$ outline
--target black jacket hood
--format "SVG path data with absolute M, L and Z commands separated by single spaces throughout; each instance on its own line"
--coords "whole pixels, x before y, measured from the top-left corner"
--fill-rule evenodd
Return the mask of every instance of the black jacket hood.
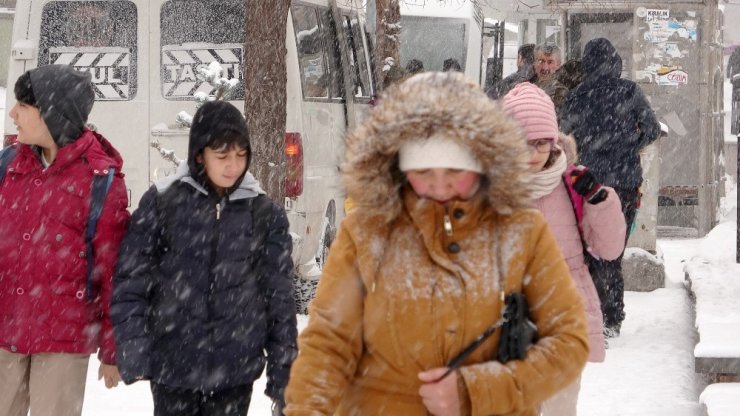
M 209 191 L 213 189 L 207 176 L 204 165 L 196 160 L 198 155 L 202 154 L 206 147 L 222 139 L 232 137 L 239 137 L 244 139 L 240 143 L 246 143 L 247 157 L 247 170 L 250 163 L 252 150 L 249 141 L 248 129 L 245 119 L 236 107 L 226 101 L 211 101 L 204 104 L 199 108 L 194 116 L 189 136 L 189 144 L 187 161 L 191 177 Z M 227 190 L 227 195 L 232 193 L 240 184 L 246 173 L 246 168 L 245 171 L 236 182 L 233 187 Z
M 32 89 L 36 104 L 51 135 L 57 145 L 62 147 L 78 139 L 82 134 L 88 116 L 94 104 L 95 96 L 89 72 L 81 72 L 68 65 L 45 65 L 29 71 Z
M 607 38 L 597 38 L 587 42 L 584 48 L 584 53 L 582 63 L 583 74 L 585 79 L 620 78 L 622 69 L 622 59 L 615 48 Z

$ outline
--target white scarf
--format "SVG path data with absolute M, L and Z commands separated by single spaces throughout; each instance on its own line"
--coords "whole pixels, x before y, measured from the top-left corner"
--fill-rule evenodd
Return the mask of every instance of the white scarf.
M 562 176 L 567 168 L 567 164 L 565 152 L 561 152 L 560 156 L 555 161 L 550 167 L 534 174 L 532 177 L 532 190 L 533 188 L 532 198 L 535 200 L 550 194 L 562 180 Z

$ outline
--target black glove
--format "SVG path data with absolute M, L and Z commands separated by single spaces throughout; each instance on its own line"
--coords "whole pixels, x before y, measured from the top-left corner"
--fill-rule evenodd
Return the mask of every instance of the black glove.
M 571 179 L 573 182 L 573 189 L 585 198 L 587 202 L 594 205 L 604 201 L 607 198 L 608 194 L 606 190 L 596 179 L 592 173 L 583 165 L 578 165 L 571 173 Z
M 282 416 L 284 415 L 283 411 L 285 407 L 285 403 L 283 399 L 273 399 L 272 410 L 272 416 Z

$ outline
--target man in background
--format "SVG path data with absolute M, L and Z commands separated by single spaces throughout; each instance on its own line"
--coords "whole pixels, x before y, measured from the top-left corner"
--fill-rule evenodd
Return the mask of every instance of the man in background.
M 552 74 L 558 69 L 560 68 L 562 61 L 561 50 L 556 44 L 540 44 L 535 47 L 534 52 L 534 69 L 536 77 L 536 83 L 539 84 L 549 79 Z
M 627 226 L 627 235 L 613 237 L 626 240 L 637 213 L 640 201 L 640 187 L 643 181 L 640 160 L 640 151 L 658 138 L 660 134 L 660 125 L 645 95 L 635 82 L 621 78 L 622 60 L 613 44 L 603 37 L 589 41 L 585 46 L 581 65 L 583 76 L 582 82 L 569 92 L 560 111 L 560 130 L 575 137 L 578 146 L 580 163 L 586 165 L 600 183 L 614 188 L 619 197 Z M 606 338 L 618 337 L 624 317 L 624 284 L 620 257 L 613 261 L 592 259 L 589 266 L 601 303 Z
M 493 99 L 499 99 L 505 95 L 518 84 L 524 82 L 535 82 L 536 78 L 534 68 L 534 58 L 535 44 L 526 44 L 519 47 L 517 57 L 517 71 L 501 80 L 488 91 L 488 96 Z

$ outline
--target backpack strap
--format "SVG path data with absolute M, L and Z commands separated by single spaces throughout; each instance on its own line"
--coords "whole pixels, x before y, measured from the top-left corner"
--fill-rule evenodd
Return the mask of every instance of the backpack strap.
M 16 150 L 15 146 L 9 146 L 0 151 L 0 183 L 2 183 L 11 161 L 13 160 L 16 154 Z
M 88 302 L 92 302 L 94 298 L 93 289 L 93 279 L 94 257 L 93 238 L 95 234 L 97 223 L 102 213 L 104 203 L 115 174 L 115 168 L 110 167 L 106 176 L 94 175 L 91 192 L 91 200 L 85 234 L 86 253 L 87 265 L 87 298 Z

